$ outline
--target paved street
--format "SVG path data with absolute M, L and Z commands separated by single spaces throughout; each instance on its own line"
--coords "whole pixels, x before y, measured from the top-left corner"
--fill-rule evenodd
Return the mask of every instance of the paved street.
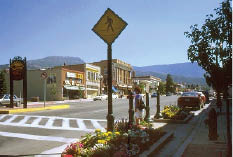
M 88 102 L 70 103 L 70 109 L 60 110 L 50 110 L 26 113 L 10 115 L 0 115 L 0 142 L 1 140 L 0 154 L 5 155 L 15 155 L 38 154 L 52 148 L 60 146 L 75 140 L 79 139 L 88 132 L 92 132 L 98 128 L 104 130 L 106 127 L 107 101 L 92 101 Z M 113 102 L 113 113 L 116 120 L 128 117 L 128 99 L 114 99 Z M 177 96 L 161 96 L 161 109 L 165 105 L 176 104 Z M 156 98 L 152 98 L 150 101 L 150 113 L 152 117 L 155 114 L 156 110 Z M 14 149 L 12 150 L 12 146 Z

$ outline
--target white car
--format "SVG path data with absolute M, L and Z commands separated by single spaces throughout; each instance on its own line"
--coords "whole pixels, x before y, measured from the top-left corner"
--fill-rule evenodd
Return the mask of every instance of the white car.
M 112 95 L 112 99 L 117 99 L 118 97 L 118 95 L 114 93 Z
M 93 98 L 94 101 L 99 100 L 107 100 L 108 96 L 109 95 L 104 94 L 100 94 L 102 95 L 99 95 Z
M 10 94 L 4 94 L 0 99 L 0 105 L 9 105 L 10 103 Z M 20 106 L 21 100 L 20 102 L 20 98 L 18 98 L 15 94 L 13 97 L 13 102 L 15 106 Z

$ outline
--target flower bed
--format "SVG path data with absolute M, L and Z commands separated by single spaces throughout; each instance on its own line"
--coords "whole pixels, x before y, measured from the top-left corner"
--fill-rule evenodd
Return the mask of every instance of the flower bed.
M 114 132 L 101 132 L 101 130 L 97 129 L 94 134 L 86 134 L 79 142 L 73 143 L 68 146 L 67 147 L 62 154 L 62 156 L 68 155 L 84 157 L 103 157 L 132 156 L 136 156 L 140 154 L 149 148 L 154 143 L 162 137 L 166 133 L 160 129 L 156 129 L 152 128 L 150 124 L 145 122 L 141 123 L 143 125 L 137 126 L 129 126 L 127 121 L 123 120 L 114 124 Z
M 162 118 L 165 119 L 181 120 L 184 120 L 189 114 L 189 112 L 183 110 L 177 106 L 173 105 L 169 105 L 171 106 L 165 106 L 163 111 L 161 111 L 162 115 Z
M 159 119 L 154 119 L 155 122 L 173 123 L 187 123 L 193 116 L 193 114 L 186 110 L 183 110 L 176 106 L 172 105 L 168 106 L 165 106 L 163 111 L 161 111 L 162 117 Z

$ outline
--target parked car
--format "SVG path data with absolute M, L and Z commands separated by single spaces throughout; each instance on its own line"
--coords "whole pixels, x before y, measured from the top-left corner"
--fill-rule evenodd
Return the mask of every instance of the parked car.
M 0 105 L 5 105 L 3 106 L 7 105 L 6 106 L 10 104 L 10 94 L 4 94 L 0 99 Z M 20 106 L 21 101 L 20 98 L 18 98 L 15 94 L 13 97 L 13 102 L 15 106 Z
M 152 93 L 151 96 L 151 98 L 156 97 L 157 97 L 157 93 Z
M 118 97 L 118 95 L 114 93 L 112 95 L 112 99 L 117 99 Z
M 186 108 L 188 107 L 201 109 L 204 105 L 204 104 L 201 97 L 199 96 L 197 92 L 184 92 L 178 99 L 178 103 L 177 101 L 178 107 L 182 108 Z
M 102 95 L 99 95 L 93 98 L 94 101 L 99 100 L 107 100 L 108 96 L 109 95 L 104 94 L 100 94 Z

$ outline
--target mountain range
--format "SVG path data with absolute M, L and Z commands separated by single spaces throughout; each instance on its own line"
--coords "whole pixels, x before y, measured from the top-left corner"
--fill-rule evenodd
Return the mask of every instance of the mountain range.
M 81 64 L 85 63 L 81 58 L 77 57 L 61 56 L 51 56 L 40 59 L 30 60 L 27 61 L 27 68 L 32 70 L 33 69 L 38 69 L 51 67 L 64 65 L 64 62 L 67 65 Z M 9 67 L 9 64 L 4 64 L 6 65 L 0 65 L 0 69 L 4 69 Z
M 202 85 L 206 85 L 204 77 L 203 78 L 204 70 L 203 70 L 195 63 L 193 64 L 188 62 L 186 63 L 169 64 L 165 65 L 156 65 L 139 67 L 133 66 L 134 71 L 136 72 L 136 76 L 150 75 L 161 78 L 162 80 L 166 80 L 167 74 L 171 74 L 174 81 L 178 83 L 197 84 Z M 68 65 L 81 64 L 85 63 L 82 59 L 78 57 L 60 56 L 50 56 L 41 59 L 29 60 L 27 62 L 27 68 L 30 69 L 38 69 L 51 67 L 64 65 L 64 64 Z M 0 69 L 4 69 L 10 67 L 8 66 L 10 65 L 6 64 L 4 65 L 0 65 Z
M 185 63 L 170 64 L 164 65 L 155 65 L 139 67 L 134 66 L 133 68 L 136 73 L 136 76 L 150 75 L 161 78 L 164 82 L 166 80 L 167 74 L 171 74 L 173 80 L 178 83 L 197 84 L 202 85 L 206 85 L 205 79 L 204 76 L 205 71 L 196 63 L 193 63 L 187 62 Z

